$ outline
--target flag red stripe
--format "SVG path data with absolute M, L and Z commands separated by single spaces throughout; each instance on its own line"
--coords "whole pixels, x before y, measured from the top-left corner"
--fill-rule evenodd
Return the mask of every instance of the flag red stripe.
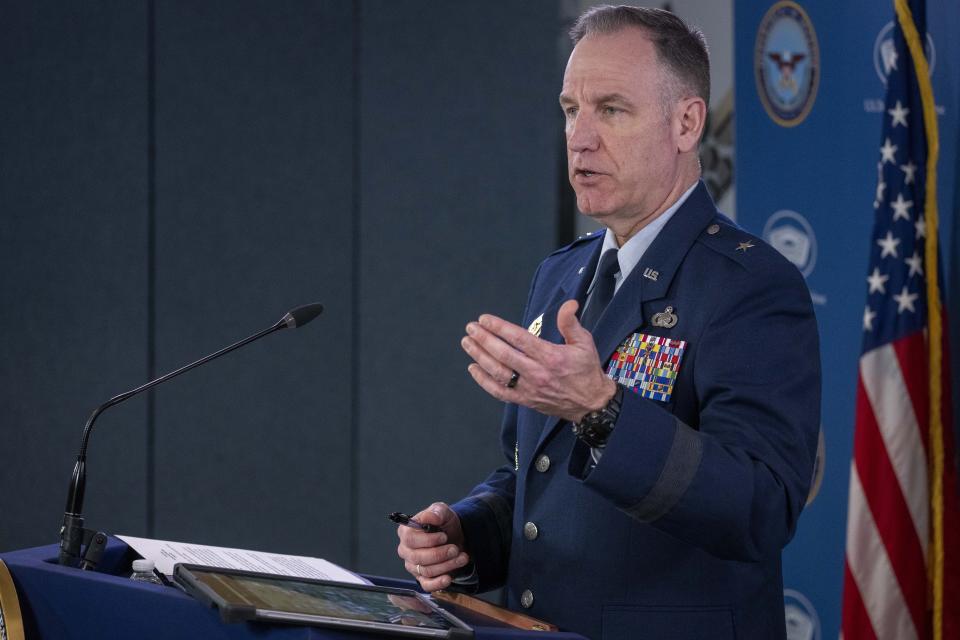
M 870 620 L 856 583 L 850 571 L 849 565 L 845 561 L 844 568 L 842 634 L 844 640 L 877 640 Z
M 927 349 L 924 333 L 920 331 L 895 341 L 891 343 L 903 374 L 903 378 L 914 409 L 925 451 L 930 452 L 929 437 L 929 383 Z
M 865 496 L 906 604 L 920 638 L 925 638 L 927 581 L 923 548 L 889 457 L 861 378 L 858 383 L 857 394 L 857 420 L 854 443 L 854 456 Z

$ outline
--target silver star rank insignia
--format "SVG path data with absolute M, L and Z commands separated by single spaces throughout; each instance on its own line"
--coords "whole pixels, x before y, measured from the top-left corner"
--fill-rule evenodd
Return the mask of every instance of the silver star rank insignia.
M 749 248 L 753 248 L 755 245 L 749 239 L 748 241 L 739 243 L 736 250 L 741 251 L 745 253 Z

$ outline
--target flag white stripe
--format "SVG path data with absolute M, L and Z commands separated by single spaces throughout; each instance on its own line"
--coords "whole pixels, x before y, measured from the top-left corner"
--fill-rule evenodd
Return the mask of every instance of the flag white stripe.
M 890 343 L 863 354 L 860 360 L 860 373 L 889 457 L 911 516 L 925 557 L 927 552 L 929 533 L 928 471 L 925 449 L 921 437 L 918 423 L 896 354 Z
M 849 513 L 846 546 L 847 562 L 878 640 L 916 640 L 918 635 L 898 582 L 866 500 L 854 461 L 851 465 L 849 501 Z

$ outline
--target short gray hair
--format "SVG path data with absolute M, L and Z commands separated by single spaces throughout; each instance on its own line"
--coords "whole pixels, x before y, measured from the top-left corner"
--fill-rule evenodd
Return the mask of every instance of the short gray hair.
M 681 89 L 689 95 L 695 95 L 703 99 L 709 108 L 710 84 L 709 55 L 705 39 L 700 29 L 692 28 L 671 12 L 661 9 L 640 7 L 601 5 L 590 9 L 580 16 L 569 33 L 574 45 L 587 36 L 594 33 L 611 34 L 630 27 L 640 28 L 646 33 L 654 45 L 658 59 L 671 74 L 676 82 L 671 82 L 673 98 L 688 97 L 679 95 Z

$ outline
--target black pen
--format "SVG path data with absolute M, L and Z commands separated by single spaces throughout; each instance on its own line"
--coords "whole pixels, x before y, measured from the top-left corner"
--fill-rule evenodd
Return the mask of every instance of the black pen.
M 427 533 L 435 533 L 443 531 L 435 525 L 422 523 L 416 520 L 412 517 L 400 512 L 394 512 L 388 515 L 389 519 L 398 524 L 423 531 Z

